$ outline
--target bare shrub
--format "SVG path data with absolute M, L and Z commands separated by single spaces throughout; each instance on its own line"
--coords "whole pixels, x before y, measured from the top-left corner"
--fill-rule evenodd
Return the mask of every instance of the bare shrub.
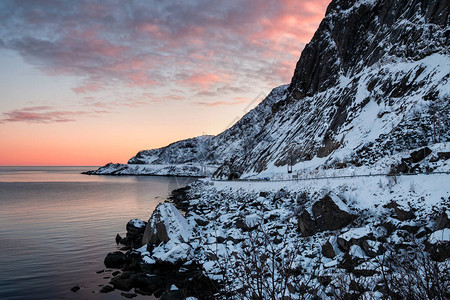
M 382 291 L 385 296 L 391 299 L 450 299 L 450 274 L 449 276 L 450 266 L 449 261 L 439 262 L 434 261 L 430 258 L 430 254 L 425 251 L 423 245 L 415 245 L 408 250 L 403 249 L 396 252 L 392 250 L 387 252 L 379 262 L 378 268 L 381 274 L 382 280 Z
M 226 253 L 225 261 L 217 260 L 217 265 L 220 269 L 223 280 L 223 296 L 227 299 L 291 299 L 295 294 L 295 298 L 306 299 L 307 296 L 316 294 L 320 284 L 311 287 L 312 278 L 316 278 L 319 270 L 318 265 L 314 268 L 314 274 L 304 274 L 303 270 L 295 267 L 295 260 L 299 253 L 299 243 L 293 244 L 284 238 L 280 241 L 275 242 L 273 237 L 270 237 L 264 230 L 261 225 L 256 229 L 248 232 L 245 240 L 239 253 Z

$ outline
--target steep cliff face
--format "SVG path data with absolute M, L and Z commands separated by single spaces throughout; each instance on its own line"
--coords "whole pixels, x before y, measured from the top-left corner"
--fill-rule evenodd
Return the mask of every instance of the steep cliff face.
M 308 165 L 313 168 L 338 160 L 357 166 L 371 164 L 388 155 L 434 143 L 450 141 L 449 101 L 450 97 L 450 70 L 448 0 L 335 0 L 330 3 L 325 16 L 313 38 L 303 51 L 297 65 L 290 85 L 278 87 L 258 106 L 229 129 L 214 137 L 200 137 L 178 142 L 161 149 L 141 151 L 128 162 L 132 164 L 175 164 L 192 163 L 220 165 L 214 175 L 226 178 L 231 172 L 247 175 L 260 174 L 287 164 L 294 165 L 294 169 L 305 162 L 316 162 Z
M 298 62 L 284 101 L 280 102 L 266 121 L 266 125 L 259 135 L 260 141 L 251 152 L 233 162 L 245 173 L 261 173 L 271 165 L 278 166 L 298 163 L 316 158 L 328 158 L 319 163 L 339 159 L 358 165 L 374 162 L 386 155 L 435 143 L 449 141 L 449 78 L 450 74 L 448 1 L 364 1 L 331 1 L 325 17 L 311 41 L 305 48 Z
M 294 93 L 294 98 L 299 98 L 326 90 L 337 83 L 341 74 L 349 77 L 354 76 L 365 68 L 370 67 L 387 56 L 417 60 L 442 50 L 448 43 L 448 2 L 444 0 L 440 1 L 400 0 L 369 0 L 363 1 L 345 0 L 331 1 L 326 14 L 311 42 L 306 46 L 296 67 L 289 90 Z

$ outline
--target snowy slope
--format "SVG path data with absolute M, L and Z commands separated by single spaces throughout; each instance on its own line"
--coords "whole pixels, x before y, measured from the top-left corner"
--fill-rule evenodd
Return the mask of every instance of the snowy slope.
M 270 171 L 289 164 L 298 169 L 311 161 L 320 161 L 320 164 L 340 161 L 349 166 L 371 165 L 387 156 L 424 146 L 450 141 L 449 101 L 450 95 L 450 71 L 448 3 L 442 0 L 429 1 L 335 0 L 329 5 L 326 15 L 310 43 L 305 47 L 298 62 L 290 85 L 275 88 L 261 104 L 247 114 L 231 128 L 216 136 L 203 136 L 178 142 L 160 149 L 142 151 L 129 160 L 128 164 L 155 164 L 178 165 L 190 164 L 209 165 L 220 165 L 214 175 L 225 179 L 232 173 L 248 176 Z M 110 168 L 97 170 L 97 174 L 109 174 L 115 171 Z M 129 174 L 139 174 L 140 168 L 132 168 L 128 166 Z M 123 170 L 123 165 L 116 165 Z

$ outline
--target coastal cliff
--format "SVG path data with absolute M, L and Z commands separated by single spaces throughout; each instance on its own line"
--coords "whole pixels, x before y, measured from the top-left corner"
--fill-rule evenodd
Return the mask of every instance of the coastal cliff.
M 448 2 L 436 0 L 408 1 L 373 0 L 335 0 L 330 3 L 325 16 L 313 38 L 302 52 L 290 84 L 276 88 L 256 107 L 229 129 L 216 136 L 205 136 L 181 141 L 160 149 L 141 151 L 125 165 L 107 165 L 92 174 L 143 174 L 142 170 L 163 164 L 182 166 L 214 166 L 212 178 L 201 179 L 185 188 L 174 191 L 167 203 L 160 204 L 148 221 L 143 238 L 127 244 L 131 248 L 124 256 L 123 269 L 132 268 L 134 273 L 119 276 L 110 283 L 119 290 L 125 280 L 139 292 L 165 297 L 195 297 L 199 299 L 414 299 L 449 298 L 450 224 L 449 220 L 450 202 L 450 124 L 449 120 L 450 72 Z

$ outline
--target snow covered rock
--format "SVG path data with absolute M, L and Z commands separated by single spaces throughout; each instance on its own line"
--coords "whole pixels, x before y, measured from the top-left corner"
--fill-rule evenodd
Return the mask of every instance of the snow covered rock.
M 433 259 L 439 261 L 444 261 L 450 257 L 450 228 L 444 228 L 446 229 L 439 230 L 434 232 L 430 235 L 426 244 L 427 245 L 427 249 L 430 253 Z
M 403 221 L 411 219 L 415 217 L 415 215 L 413 211 L 409 208 L 405 207 L 404 205 L 400 205 L 394 201 L 392 201 L 385 206 L 387 208 L 393 209 L 395 214 L 394 217 L 396 217 L 398 220 Z
M 362 248 L 367 255 L 371 257 L 376 257 L 376 256 L 381 254 L 384 252 L 384 248 L 381 242 L 370 240 L 365 240 L 362 245 Z
M 182 242 L 187 242 L 192 234 L 192 229 L 186 220 L 173 204 L 169 203 L 160 203 L 155 209 L 147 224 L 142 241 L 143 244 L 147 244 L 158 245 L 162 243 L 166 243 L 170 240 Z
M 346 252 L 350 250 L 352 246 L 356 245 L 360 247 L 362 247 L 363 243 L 367 240 L 372 238 L 372 233 L 370 229 L 366 227 L 361 227 L 359 228 L 353 228 L 341 235 L 337 238 L 337 242 L 339 246 L 342 250 Z
M 311 235 L 319 231 L 332 230 L 341 228 L 351 223 L 357 216 L 350 213 L 349 208 L 335 195 L 327 195 L 315 202 L 312 207 L 312 216 L 306 209 L 298 218 L 298 227 L 301 233 L 306 236 Z
M 191 245 L 187 243 L 178 242 L 174 241 L 169 241 L 168 243 L 155 248 L 153 252 L 152 258 L 154 259 L 156 263 L 165 264 L 176 265 L 180 265 L 185 262 L 191 260 L 193 257 L 193 249 Z
M 126 238 L 131 242 L 139 238 L 142 239 L 145 229 L 147 223 L 139 219 L 132 219 L 127 223 L 126 228 L 127 232 L 126 234 Z

